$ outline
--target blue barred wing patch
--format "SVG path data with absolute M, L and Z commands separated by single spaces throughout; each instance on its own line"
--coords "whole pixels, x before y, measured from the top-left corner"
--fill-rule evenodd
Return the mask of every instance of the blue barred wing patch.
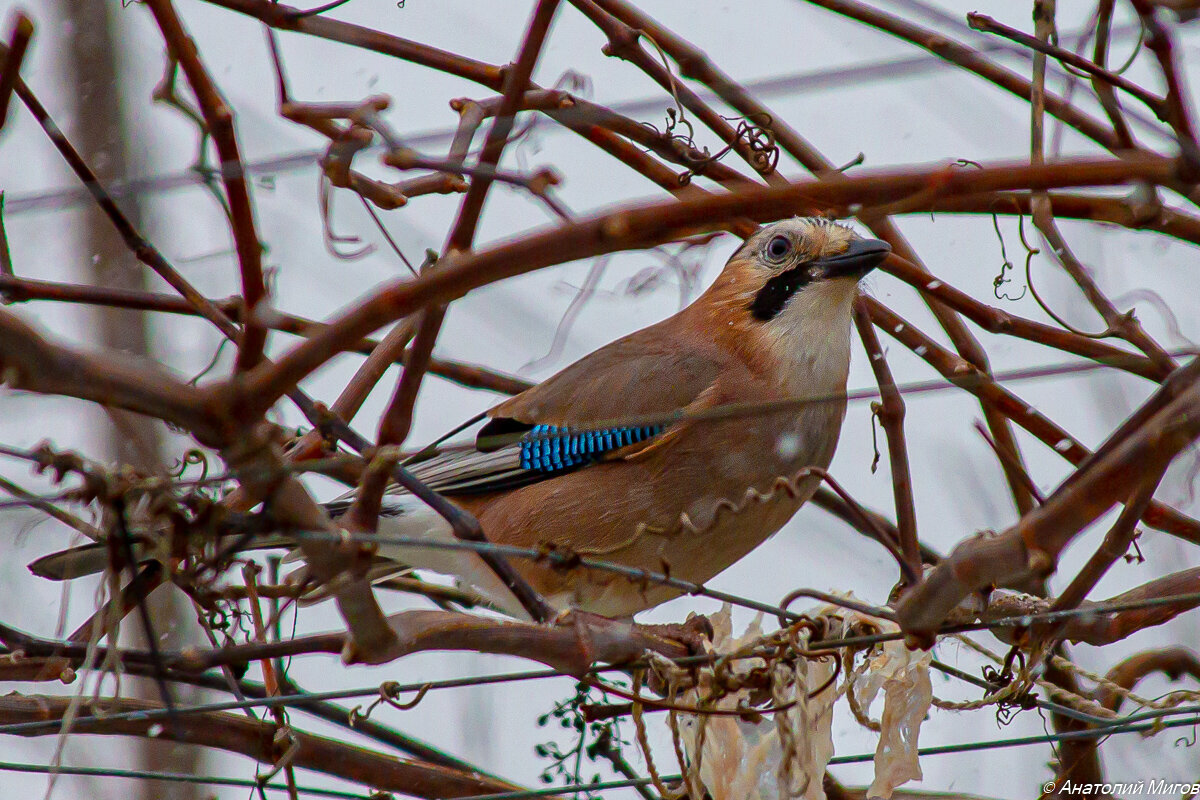
M 607 452 L 632 444 L 644 441 L 662 432 L 663 426 L 620 427 L 597 430 L 572 431 L 569 427 L 539 424 L 534 426 L 520 441 L 520 465 L 522 469 L 546 473 L 558 472 L 591 463 Z

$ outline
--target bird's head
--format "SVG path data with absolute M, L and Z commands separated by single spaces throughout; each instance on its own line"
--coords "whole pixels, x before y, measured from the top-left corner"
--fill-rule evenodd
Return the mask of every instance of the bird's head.
M 825 219 L 796 217 L 761 227 L 730 259 L 724 272 L 744 289 L 749 299 L 745 309 L 756 320 L 766 324 L 781 316 L 819 313 L 822 307 L 838 306 L 853 298 L 857 282 L 885 259 L 892 248 L 885 242 L 860 237 L 850 228 Z
M 850 316 L 859 280 L 884 261 L 892 248 L 885 242 L 860 237 L 852 229 L 827 219 L 798 217 L 775 222 L 759 229 L 735 252 L 708 293 L 696 304 L 707 309 L 706 325 L 727 343 L 746 353 L 770 352 L 787 361 L 822 359 L 827 354 L 832 362 L 848 361 Z

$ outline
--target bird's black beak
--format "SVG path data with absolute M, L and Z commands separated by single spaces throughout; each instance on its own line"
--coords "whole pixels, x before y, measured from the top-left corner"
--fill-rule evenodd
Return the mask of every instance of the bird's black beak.
M 816 260 L 814 265 L 823 269 L 825 278 L 851 277 L 859 279 L 883 262 L 892 249 L 888 242 L 872 239 L 854 239 L 846 251 L 838 255 Z

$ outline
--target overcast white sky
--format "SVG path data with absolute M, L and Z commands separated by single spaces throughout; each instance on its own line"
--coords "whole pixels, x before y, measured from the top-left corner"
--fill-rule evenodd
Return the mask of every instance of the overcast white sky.
M 832 69 L 922 58 L 923 51 L 804 3 L 780 0 L 749 3 L 664 0 L 642 4 L 648 12 L 707 51 L 722 68 L 743 82 L 769 81 L 766 102 L 839 165 L 864 152 L 867 166 L 1020 158 L 1028 152 L 1028 106 L 986 83 L 933 60 L 891 79 L 888 69 L 844 83 L 823 78 Z M 681 302 L 680 284 L 669 270 L 649 289 L 633 293 L 630 282 L 665 264 L 655 253 L 614 256 L 558 349 L 555 331 L 593 264 L 580 262 L 487 287 L 453 304 L 437 353 L 540 380 L 613 338 L 670 315 Z M 340 193 L 335 200 L 334 229 L 376 247 L 357 261 L 334 258 L 322 242 L 315 163 L 302 157 L 264 171 L 252 187 L 279 308 L 319 320 L 403 272 L 355 198 Z M 979 405 L 957 390 L 916 395 L 908 403 L 908 435 L 922 540 L 943 551 L 977 530 L 1004 528 L 1016 518 L 997 464 L 973 428 Z M 432 693 L 412 712 L 378 711 L 377 718 L 513 780 L 532 785 L 545 765 L 532 747 L 557 735 L 534 721 L 572 691 L 565 679 Z M 326 103 L 389 94 L 391 126 L 431 154 L 443 153 L 456 120 L 448 100 L 488 94 L 463 80 L 333 43 L 287 34 L 280 41 L 295 98 Z M 89 254 L 78 246 L 78 206 L 59 192 L 79 187 L 25 109 L 14 106 L 0 142 L 0 188 L 8 194 L 7 232 L 18 273 L 50 280 L 78 280 Z M 710 585 L 772 603 L 797 586 L 853 592 L 871 602 L 883 603 L 896 573 L 886 554 L 816 508 L 805 508 L 776 536 Z M 1194 247 L 1109 227 L 1063 222 L 1063 230 L 1111 298 L 1127 294 L 1148 330 L 1170 348 L 1200 340 Z M 254 20 L 193 0 L 176 3 L 236 116 L 242 151 L 255 164 L 315 152 L 318 137 L 278 118 L 263 30 Z M 330 15 L 499 64 L 514 57 L 532 3 L 354 0 Z M 146 9 L 109 0 L 121 30 L 124 102 L 136 122 L 132 144 L 140 176 L 185 176 L 194 152 L 194 133 L 174 111 L 148 102 L 163 65 L 162 45 Z M 191 185 L 143 193 L 147 234 L 195 284 L 216 298 L 237 292 L 235 261 L 219 209 L 201 188 Z M 591 98 L 661 127 L 666 102 L 659 89 L 628 64 L 602 55 L 603 35 L 564 3 L 533 78 L 543 85 L 582 75 Z M 990 217 L 908 216 L 897 221 L 931 271 L 972 295 L 1025 316 L 1049 321 L 1028 295 L 1008 304 L 991 296 L 1002 258 Z M 506 155 L 506 166 L 555 166 L 565 178 L 558 195 L 575 214 L 660 195 L 655 187 L 569 132 L 544 124 Z M 45 635 L 58 626 L 59 587 L 29 576 L 25 563 L 68 542 L 67 532 L 25 510 L 0 510 L 0 620 Z M 1092 447 L 1153 389 L 1145 380 L 1105 372 L 1014 384 L 1013 390 Z M 1046 745 L 923 758 L 923 788 L 1006 798 L 1025 797 L 1050 774 Z M 343 668 L 331 657 L 295 659 L 291 675 L 311 691 L 526 669 L 527 662 L 475 655 L 426 653 L 379 668 Z M 0 443 L 29 447 L 44 438 L 103 457 L 95 429 L 103 414 L 79 402 L 37 398 L 0 388 Z M 0 2 L 0 12 L 23 6 L 39 26 L 23 75 L 69 135 L 88 122 L 71 118 L 64 58 L 74 35 L 49 1 Z M 1198 760 L 1169 730 L 1152 739 L 1118 735 L 1103 744 L 1104 763 L 1112 780 L 1195 779 Z M 873 475 L 869 403 L 851 404 L 832 472 L 859 500 L 891 514 L 892 498 L 886 457 Z M 934 710 L 921 733 L 922 746 L 1041 734 L 1049 722 L 1028 711 L 1002 729 L 989 711 L 955 714 Z M 430 196 L 383 216 L 387 227 L 411 260 L 442 244 L 459 198 Z M 498 399 L 430 378 L 422 389 L 411 442 L 428 441 Z M 198 321 L 156 317 L 154 346 L 161 359 L 180 374 L 194 375 L 212 358 L 218 336 Z M 1116 566 L 1092 596 L 1103 598 L 1200 560 L 1177 541 L 1151 530 L 1140 542 L 1146 563 Z M 481 246 L 551 223 L 543 207 L 500 185 L 488 198 L 478 238 Z M 1073 649 L 1079 664 L 1102 672 L 1128 653 L 1173 643 L 1196 643 L 1200 616 L 1191 614 L 1101 651 L 1084 646 Z M 877 5 L 978 43 L 960 22 L 971 9 L 1029 31 L 1029 3 L 939 4 L 958 22 L 938 24 L 911 0 L 881 0 Z M 1032 262 L 1039 290 L 1061 314 L 1083 329 L 1097 330 L 1098 320 L 1051 261 L 1040 255 Z M 90 341 L 92 316 L 82 308 L 30 303 L 14 311 L 59 337 Z M 997 371 L 1067 361 L 1054 350 L 978 332 Z M 887 276 L 877 276 L 868 291 L 944 342 L 915 293 Z M 64 765 L 114 765 L 128 752 L 119 740 L 74 736 L 65 748 Z M 1048 491 L 1067 473 L 1067 464 L 1055 453 L 1019 433 L 1034 480 Z M 133 786 L 119 779 L 61 779 L 55 796 L 125 797 Z M 46 763 L 54 749 L 53 739 L 0 738 L 0 761 Z M 1174 467 L 1156 496 L 1190 514 L 1200 513 L 1187 481 L 1191 457 Z M 316 398 L 331 401 L 359 362 L 348 355 L 304 384 Z M 871 752 L 876 742 L 841 709 L 834 728 L 837 755 Z M 725 236 L 695 258 L 699 277 L 687 300 L 711 280 L 737 243 Z M 1108 517 L 1068 551 L 1054 586 L 1060 589 L 1098 543 Z M 644 614 L 644 621 L 681 621 L 689 612 L 714 613 L 713 601 L 683 598 Z M 936 377 L 922 362 L 885 339 L 898 382 Z M 96 586 L 81 580 L 72 590 L 67 630 L 87 616 Z M 254 766 L 246 760 L 213 753 L 206 772 L 253 778 Z M 46 791 L 45 777 L 1 773 L 5 796 Z M 1060 31 L 1076 31 L 1086 22 L 1093 3 L 1059 2 Z M 327 630 L 339 624 L 331 607 L 304 609 L 298 632 Z M 1121 3 L 1113 60 L 1123 59 L 1136 42 Z M 392 389 L 389 376 L 358 418 L 369 431 Z M 1199 27 L 1183 27 L 1181 53 L 1194 80 Z M 976 673 L 981 662 L 948 642 L 937 657 Z M 856 344 L 849 386 L 874 386 L 869 367 Z M 44 487 L 19 464 L 3 460 L 0 473 L 27 486 Z M 834 768 L 844 783 L 870 783 L 869 764 Z M 1000 220 L 1010 259 L 1022 253 L 1014 220 Z M 934 692 L 955 700 L 976 695 L 935 675 Z M 1128 75 L 1159 89 L 1149 58 L 1141 57 Z M 1067 131 L 1063 152 L 1096 155 L 1099 149 Z M 305 785 L 353 788 L 319 775 L 303 774 Z M 330 734 L 339 732 L 296 713 L 298 726 Z M 1166 691 L 1166 682 L 1155 678 L 1138 689 L 1144 696 Z M 668 760 L 669 739 L 655 727 L 660 763 Z M 1002 53 L 998 59 L 1027 73 L 1027 60 Z M 1160 297 L 1173 311 L 1179 334 L 1153 301 Z M 270 347 L 283 351 L 295 340 L 275 334 Z M 245 798 L 243 790 L 213 789 L 218 798 Z M 1144 143 L 1161 148 L 1165 142 L 1137 127 Z M 338 486 L 314 482 L 322 498 L 338 493 Z M 388 609 L 403 609 L 408 600 L 386 595 Z M 17 692 L 54 691 L 43 685 L 21 684 Z M 282 420 L 301 423 L 291 408 L 281 408 Z M 784 174 L 803 173 L 784 157 Z

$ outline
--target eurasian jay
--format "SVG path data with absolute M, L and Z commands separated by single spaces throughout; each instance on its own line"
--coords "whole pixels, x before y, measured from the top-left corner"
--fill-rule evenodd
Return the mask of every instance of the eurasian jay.
M 806 466 L 829 467 L 845 411 L 844 393 L 849 365 L 852 307 L 859 279 L 888 255 L 887 243 L 859 238 L 851 229 L 819 218 L 796 218 L 762 227 L 736 251 L 712 286 L 678 314 L 599 349 L 536 386 L 489 410 L 474 450 L 449 452 L 413 466 L 414 474 L 477 517 L 490 542 L 527 547 L 552 546 L 571 552 L 702 583 L 731 565 L 779 529 L 816 490 L 817 476 L 796 477 Z M 622 618 L 671 598 L 679 591 L 585 568 L 565 570 L 514 558 L 514 566 L 552 605 Z M 520 606 L 490 570 L 472 552 L 381 546 L 380 555 L 456 576 L 507 611 L 521 615 Z M 386 495 L 379 527 L 381 535 L 452 538 L 450 526 L 414 497 L 398 493 Z M 722 406 L 817 396 L 821 401 L 772 412 L 722 419 L 696 413 Z M 664 418 L 681 410 L 682 418 L 672 423 L 596 429 L 595 424 L 611 420 Z M 485 443 L 507 435 L 521 437 L 494 450 Z
M 677 314 L 598 349 L 541 383 L 489 410 L 474 447 L 448 450 L 409 466 L 414 475 L 477 517 L 490 543 L 528 547 L 545 546 L 702 583 L 728 567 L 782 527 L 815 491 L 820 479 L 803 469 L 829 467 L 844 416 L 853 304 L 861 278 L 885 259 L 891 248 L 884 242 L 861 238 L 849 228 L 821 218 L 792 218 L 759 228 L 732 256 L 711 287 Z M 552 606 L 623 618 L 679 595 L 679 590 L 581 566 L 567 571 L 521 558 L 511 563 Z M 452 575 L 500 609 L 524 618 L 525 611 L 489 568 L 472 552 L 384 544 L 378 552 L 403 564 Z M 385 495 L 378 528 L 380 536 L 453 540 L 451 526 L 422 502 L 395 486 Z M 709 410 L 740 404 L 760 404 L 795 398 L 821 398 L 814 402 L 737 416 L 704 415 Z M 347 499 L 328 504 L 332 514 L 344 512 Z M 601 428 L 596 425 L 627 418 L 632 424 Z

